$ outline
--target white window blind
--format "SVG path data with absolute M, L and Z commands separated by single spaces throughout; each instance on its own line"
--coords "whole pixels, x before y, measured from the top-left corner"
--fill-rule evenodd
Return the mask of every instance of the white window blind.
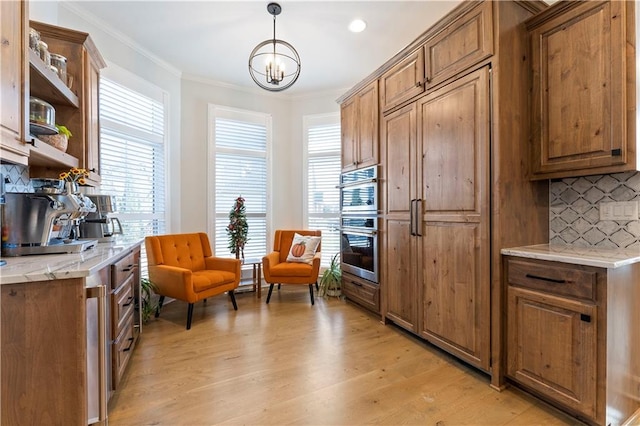
M 226 228 L 229 222 L 229 214 L 237 197 L 242 196 L 245 200 L 245 205 L 248 227 L 248 240 L 244 249 L 245 258 L 260 258 L 267 253 L 267 161 L 268 139 L 271 131 L 269 115 L 217 107 L 211 107 L 211 115 L 212 134 L 213 170 L 209 174 L 214 176 L 212 194 L 214 198 L 214 248 L 216 256 L 233 257 L 230 251 Z
M 322 266 L 328 267 L 332 258 L 340 249 L 339 218 L 339 191 L 337 187 L 341 168 L 341 134 L 339 114 L 316 116 L 304 116 L 304 123 L 307 152 L 307 160 L 306 164 L 307 174 L 306 203 L 307 229 L 320 229 L 322 233 Z
M 117 216 L 121 221 L 125 235 L 140 238 L 145 236 L 165 233 L 166 216 L 165 169 L 165 96 L 159 88 L 159 99 L 146 96 L 101 75 L 100 86 L 100 154 L 101 192 L 115 196 Z M 143 271 L 146 272 L 146 261 L 142 261 Z

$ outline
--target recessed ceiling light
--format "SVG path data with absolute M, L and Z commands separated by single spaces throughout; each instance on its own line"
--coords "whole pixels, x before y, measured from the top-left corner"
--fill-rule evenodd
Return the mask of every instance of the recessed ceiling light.
M 351 21 L 348 27 L 351 32 L 358 33 L 363 31 L 366 27 L 366 22 L 360 19 L 353 19 L 355 20 Z

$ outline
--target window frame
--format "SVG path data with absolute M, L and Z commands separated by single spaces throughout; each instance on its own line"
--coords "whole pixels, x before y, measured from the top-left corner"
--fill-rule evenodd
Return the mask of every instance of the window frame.
M 273 134 L 272 115 L 264 113 L 214 104 L 209 104 L 208 108 L 207 165 L 207 212 L 206 217 L 207 223 L 206 227 L 208 236 L 212 244 L 212 249 L 215 254 L 216 229 L 215 225 L 216 215 L 215 193 L 216 185 L 216 171 L 215 167 L 216 155 L 215 137 L 216 131 L 216 117 L 219 117 L 258 124 L 264 124 L 266 128 L 266 141 L 265 152 L 266 174 L 265 191 L 266 209 L 265 213 L 266 233 L 265 255 L 270 251 L 272 238 L 271 234 L 272 204 L 272 189 L 271 185 L 272 179 L 272 144 Z

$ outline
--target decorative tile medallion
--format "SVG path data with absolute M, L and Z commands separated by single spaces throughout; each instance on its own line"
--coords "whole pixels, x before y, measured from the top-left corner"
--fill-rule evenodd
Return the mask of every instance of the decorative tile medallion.
M 608 175 L 598 175 L 558 180 L 550 183 L 549 242 L 555 244 L 570 244 L 582 247 L 620 248 L 635 247 L 640 247 L 640 220 L 622 221 L 600 220 L 600 203 L 605 202 L 630 201 L 640 201 L 640 172 L 628 172 Z

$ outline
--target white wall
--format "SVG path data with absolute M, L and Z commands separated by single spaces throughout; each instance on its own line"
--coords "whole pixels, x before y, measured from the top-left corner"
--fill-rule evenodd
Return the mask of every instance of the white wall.
M 88 32 L 105 60 L 141 77 L 169 93 L 169 171 L 170 217 L 169 232 L 207 231 L 207 143 L 208 129 L 207 116 L 209 103 L 270 114 L 272 118 L 273 131 L 271 165 L 272 170 L 270 207 L 271 229 L 301 227 L 303 222 L 302 185 L 305 180 L 303 176 L 303 141 L 302 116 L 310 114 L 323 114 L 340 111 L 335 100 L 348 89 L 332 93 L 314 94 L 293 98 L 284 93 L 270 93 L 258 88 L 244 89 L 202 80 L 183 77 L 179 71 L 143 50 L 132 41 L 90 16 L 85 16 L 71 5 L 54 1 L 30 2 L 30 19 Z
M 321 114 L 340 111 L 335 99 L 341 94 L 322 94 L 293 99 L 283 94 L 270 93 L 259 89 L 251 90 L 235 88 L 195 79 L 182 79 L 182 154 L 183 158 L 182 181 L 182 201 L 184 205 L 182 213 L 182 230 L 187 232 L 207 229 L 207 197 L 209 193 L 207 186 L 208 132 L 207 113 L 209 104 L 213 104 L 270 114 L 273 128 L 272 149 L 270 160 L 271 170 L 270 180 L 271 184 L 269 208 L 272 231 L 279 228 L 297 228 L 302 226 L 303 216 L 302 193 L 303 174 L 302 160 L 303 150 L 302 117 L 306 114 Z

